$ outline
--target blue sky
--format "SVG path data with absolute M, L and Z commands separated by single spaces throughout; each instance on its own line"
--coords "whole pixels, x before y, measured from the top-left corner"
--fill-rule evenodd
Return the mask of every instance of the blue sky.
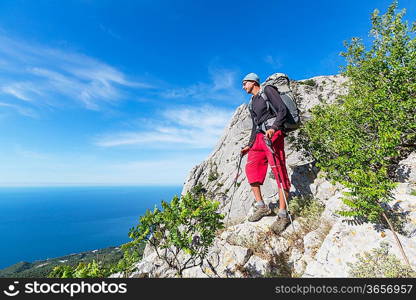
M 337 74 L 344 61 L 338 54 L 344 50 L 343 41 L 355 36 L 367 38 L 370 27 L 370 14 L 375 7 L 384 12 L 391 2 L 382 0 L 354 1 L 215 1 L 161 1 L 157 0 L 129 1 L 84 0 L 72 1 L 44 1 L 1 0 L 0 6 L 0 186 L 87 185 L 109 185 L 182 184 L 191 168 L 209 155 L 237 107 L 248 100 L 241 87 L 241 79 L 247 72 L 256 72 L 262 79 L 275 72 L 286 72 L 291 78 L 299 80 L 321 75 Z M 412 0 L 401 0 L 398 7 L 407 9 L 406 19 L 413 22 L 416 18 L 416 2 Z

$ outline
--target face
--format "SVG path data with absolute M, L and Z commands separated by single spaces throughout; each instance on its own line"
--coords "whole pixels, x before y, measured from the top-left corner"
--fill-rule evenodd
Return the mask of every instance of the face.
M 242 86 L 243 89 L 249 94 L 251 93 L 253 88 L 255 84 L 255 82 L 253 81 L 243 81 Z

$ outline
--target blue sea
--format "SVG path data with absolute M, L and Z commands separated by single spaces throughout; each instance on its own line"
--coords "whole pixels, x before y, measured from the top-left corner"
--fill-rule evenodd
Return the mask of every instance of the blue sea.
M 21 261 L 30 262 L 113 246 L 117 246 L 129 241 L 128 234 L 129 229 L 138 223 L 139 216 L 143 215 L 148 208 L 152 209 L 156 206 L 160 207 L 161 200 L 169 202 L 176 195 L 180 195 L 182 186 L 150 187 L 137 186 L 133 187 L 50 187 L 0 188 L 0 270 Z

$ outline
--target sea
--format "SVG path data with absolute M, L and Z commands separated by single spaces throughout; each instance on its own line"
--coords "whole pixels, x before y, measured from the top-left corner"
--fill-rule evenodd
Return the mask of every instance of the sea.
M 147 209 L 153 210 L 156 206 L 160 207 L 161 200 L 168 202 L 176 195 L 180 195 L 182 186 L 160 186 L 84 187 L 0 187 L 0 269 L 4 268 L 22 261 L 30 262 L 114 246 L 118 246 L 129 241 L 128 230 L 138 224 L 139 217 L 145 213 Z

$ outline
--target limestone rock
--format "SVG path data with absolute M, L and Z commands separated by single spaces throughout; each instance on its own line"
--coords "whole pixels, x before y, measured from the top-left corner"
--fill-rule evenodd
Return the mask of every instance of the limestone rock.
M 244 267 L 244 273 L 245 277 L 255 278 L 258 277 L 265 277 L 263 276 L 271 271 L 270 264 L 268 261 L 258 256 L 253 255 L 255 256 L 252 256 Z
M 380 232 L 375 231 L 372 225 L 368 224 L 356 225 L 350 224 L 339 219 L 325 239 L 313 262 L 309 263 L 304 273 L 303 277 L 349 277 L 349 268 L 347 264 L 356 262 L 356 254 L 362 254 L 366 251 L 369 252 L 374 248 L 378 248 L 380 243 L 381 239 L 392 245 L 392 252 L 401 260 L 401 255 L 395 245 L 393 234 L 390 230 L 385 230 L 385 237 L 383 238 Z M 399 237 L 413 267 L 416 268 L 416 240 L 399 235 Z
M 412 152 L 405 160 L 403 160 L 399 163 L 399 167 L 397 171 L 397 177 L 399 182 L 405 182 L 409 183 L 414 186 L 416 185 L 416 152 Z

